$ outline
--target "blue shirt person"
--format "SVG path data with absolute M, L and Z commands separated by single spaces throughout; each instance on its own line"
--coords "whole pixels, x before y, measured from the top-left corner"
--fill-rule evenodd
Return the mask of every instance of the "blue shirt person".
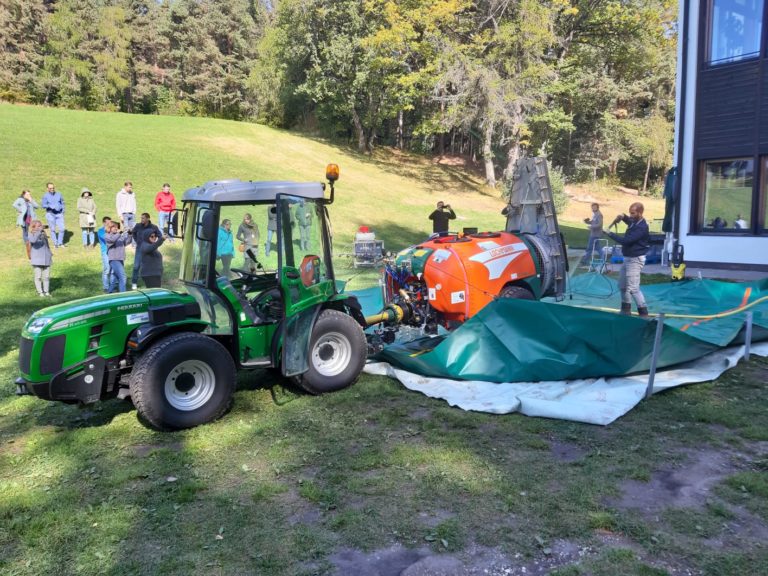
M 53 182 L 47 182 L 47 193 L 43 195 L 42 202 L 42 207 L 46 212 L 46 218 L 51 235 L 54 242 L 54 248 L 63 247 L 64 243 L 65 225 L 64 220 L 65 202 L 61 193 L 56 190 Z

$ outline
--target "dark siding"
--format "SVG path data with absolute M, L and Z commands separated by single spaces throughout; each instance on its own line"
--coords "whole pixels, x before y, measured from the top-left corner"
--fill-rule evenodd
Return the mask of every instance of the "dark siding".
M 743 63 L 726 65 L 702 69 L 700 73 L 696 120 L 695 156 L 699 159 L 724 158 L 739 156 L 751 156 L 755 153 L 756 120 L 758 116 L 758 110 L 768 118 L 768 102 L 764 102 L 758 108 L 758 99 L 761 91 L 758 82 L 761 63 L 756 60 Z M 768 143 L 768 133 L 764 136 Z
M 768 98 L 765 97 L 768 95 L 768 60 L 761 59 L 762 75 L 761 79 L 762 85 L 761 100 L 759 110 L 759 123 L 758 138 L 759 154 L 763 155 L 768 153 Z

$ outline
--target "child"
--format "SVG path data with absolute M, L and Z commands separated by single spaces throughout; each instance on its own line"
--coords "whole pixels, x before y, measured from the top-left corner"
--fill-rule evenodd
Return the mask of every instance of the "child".
M 50 248 L 47 236 L 40 220 L 33 220 L 30 224 L 28 234 L 29 254 L 29 258 L 34 271 L 34 281 L 39 296 L 44 297 L 50 296 L 49 290 L 50 268 L 52 264 L 52 252 Z

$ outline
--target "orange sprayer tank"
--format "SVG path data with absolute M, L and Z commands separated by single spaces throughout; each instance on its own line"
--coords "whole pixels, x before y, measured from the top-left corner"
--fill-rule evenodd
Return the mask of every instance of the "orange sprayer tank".
M 441 237 L 420 244 L 418 248 L 432 251 L 423 263 L 423 278 L 428 288 L 428 298 L 432 307 L 444 314 L 446 319 L 461 322 L 474 315 L 500 293 L 506 285 L 536 275 L 536 265 L 527 244 L 515 234 L 500 232 L 475 234 L 461 238 L 454 236 Z

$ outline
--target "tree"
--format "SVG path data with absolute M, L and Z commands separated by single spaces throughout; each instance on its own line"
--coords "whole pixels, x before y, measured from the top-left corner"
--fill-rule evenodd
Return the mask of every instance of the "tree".
M 43 30 L 44 4 L 41 0 L 6 0 L 0 4 L 0 99 L 12 101 L 33 101 L 36 94 L 36 82 L 43 59 L 43 50 L 44 34 Z

